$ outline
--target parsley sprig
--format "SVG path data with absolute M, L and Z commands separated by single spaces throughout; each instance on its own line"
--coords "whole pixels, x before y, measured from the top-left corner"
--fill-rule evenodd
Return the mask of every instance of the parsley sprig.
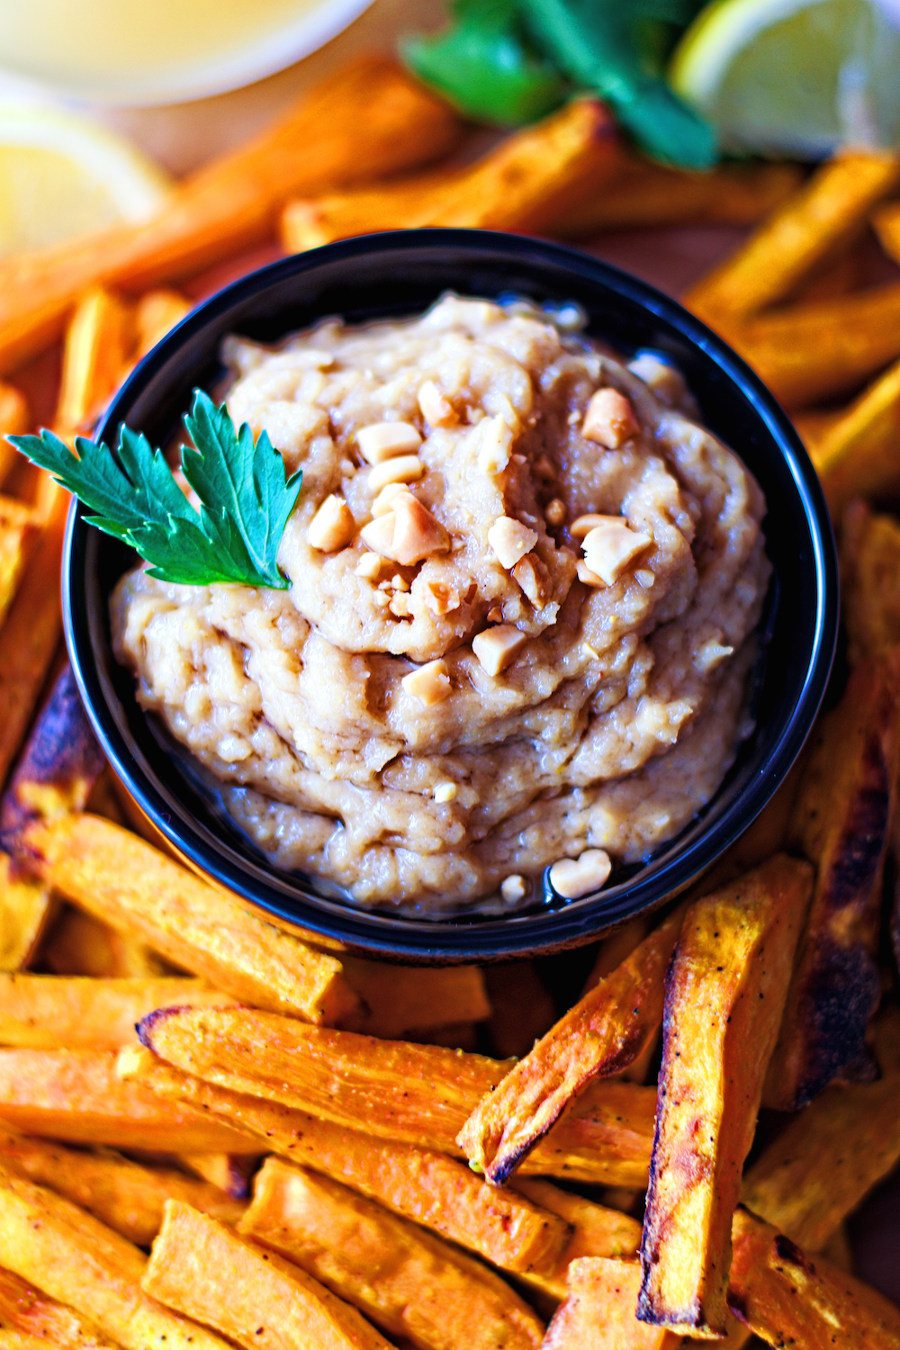
M 30 460 L 48 472 L 92 511 L 86 522 L 132 546 L 150 565 L 150 576 L 188 586 L 222 582 L 286 590 L 290 584 L 276 564 L 277 549 L 301 488 L 302 471 L 287 477 L 284 462 L 264 430 L 256 440 L 246 423 L 237 430 L 227 411 L 201 390 L 195 390 L 191 410 L 183 419 L 193 445 L 180 448 L 180 470 L 199 500 L 199 511 L 181 489 L 161 449 L 153 448 L 145 436 L 122 425 L 115 449 L 81 436 L 75 439 L 75 452 L 53 432 L 9 437 L 10 442 Z

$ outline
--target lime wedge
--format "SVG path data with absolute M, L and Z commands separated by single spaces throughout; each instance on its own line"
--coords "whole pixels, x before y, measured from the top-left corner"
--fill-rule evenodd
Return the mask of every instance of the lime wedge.
M 670 79 L 677 92 L 716 127 L 723 147 L 732 151 L 817 158 L 841 146 L 893 148 L 900 146 L 900 22 L 873 0 L 718 0 L 705 8 L 684 35 L 672 59 Z

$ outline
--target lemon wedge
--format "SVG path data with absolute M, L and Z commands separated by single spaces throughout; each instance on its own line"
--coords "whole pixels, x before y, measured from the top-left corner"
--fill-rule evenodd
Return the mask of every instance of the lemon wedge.
M 39 248 L 121 222 L 144 219 L 155 212 L 164 201 L 171 182 L 161 170 L 121 137 L 78 115 L 26 101 L 0 100 L 0 255 Z
M 676 91 L 714 125 L 724 148 L 735 151 L 818 158 L 841 146 L 893 148 L 900 146 L 900 19 L 890 16 L 884 0 L 718 0 L 705 8 L 684 35 L 673 56 L 669 77 Z

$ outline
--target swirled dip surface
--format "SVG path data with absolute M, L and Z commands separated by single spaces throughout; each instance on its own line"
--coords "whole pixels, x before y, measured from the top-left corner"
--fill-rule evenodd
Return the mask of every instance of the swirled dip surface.
M 139 698 L 222 785 L 227 809 L 279 866 L 312 871 L 348 889 L 360 905 L 400 906 L 431 915 L 485 901 L 511 873 L 533 878 L 553 860 L 601 848 L 615 861 L 635 861 L 676 833 L 715 793 L 743 735 L 745 685 L 768 576 L 760 528 L 764 506 L 759 489 L 736 455 L 694 420 L 678 376 L 646 358 L 629 367 L 539 311 L 449 296 L 420 318 L 352 327 L 331 320 L 272 349 L 232 339 L 225 353 L 234 375 L 225 398 L 234 419 L 268 431 L 291 470 L 303 467 L 303 491 L 280 547 L 279 563 L 293 585 L 284 592 L 225 585 L 196 588 L 160 583 L 137 569 L 120 582 L 112 605 L 117 656 L 137 673 Z M 518 885 L 505 888 L 509 905 L 525 899 Z

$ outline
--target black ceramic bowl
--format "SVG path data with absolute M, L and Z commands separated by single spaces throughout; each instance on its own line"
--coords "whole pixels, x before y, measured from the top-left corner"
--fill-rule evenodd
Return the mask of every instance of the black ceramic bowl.
M 72 510 L 65 563 L 64 592 L 67 638 L 74 668 L 92 724 L 115 770 L 143 811 L 191 864 L 277 917 L 348 947 L 406 960 L 480 960 L 544 952 L 581 943 L 676 894 L 699 877 L 752 822 L 781 783 L 807 737 L 822 698 L 832 660 L 837 622 L 837 581 L 833 542 L 824 502 L 810 462 L 783 411 L 745 364 L 711 332 L 676 304 L 634 278 L 575 250 L 522 238 L 476 231 L 432 230 L 367 236 L 286 259 L 241 278 L 198 307 L 144 359 L 113 401 L 98 434 L 111 441 L 121 421 L 148 434 L 153 444 L 168 442 L 195 386 L 212 387 L 221 373 L 218 355 L 222 338 L 234 332 L 269 342 L 335 313 L 353 321 L 421 311 L 447 289 L 477 296 L 523 295 L 538 301 L 576 301 L 588 313 L 590 331 L 626 353 L 647 346 L 668 354 L 686 376 L 708 425 L 742 455 L 763 488 L 768 503 L 767 548 L 775 570 L 754 702 L 755 728 L 717 796 L 681 835 L 602 893 L 501 918 L 470 916 L 436 922 L 360 910 L 325 894 L 312 877 L 277 872 L 185 773 L 185 753 L 169 744 L 137 705 L 132 675 L 117 665 L 111 650 L 107 600 L 112 587 L 135 555 L 85 524 L 81 507 Z

